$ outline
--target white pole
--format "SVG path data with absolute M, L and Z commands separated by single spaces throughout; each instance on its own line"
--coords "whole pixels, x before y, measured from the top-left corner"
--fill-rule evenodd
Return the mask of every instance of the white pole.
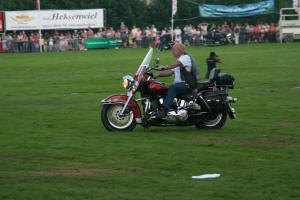
M 172 0 L 172 15 L 171 19 L 172 17 L 171 22 L 171 39 L 173 43 L 173 36 L 174 22 L 174 15 L 176 14 L 177 10 L 177 0 Z
M 173 20 L 174 16 L 174 0 L 170 0 L 172 1 L 172 5 L 171 12 L 172 13 L 171 18 L 171 39 L 173 43 L 173 33 L 174 19 Z
M 173 16 L 174 16 L 172 13 L 171 27 L 171 39 L 173 43 L 173 33 L 174 25 L 174 21 Z
M 40 20 L 41 22 L 40 17 L 41 19 L 40 12 L 40 0 L 38 0 L 38 4 L 39 14 L 39 33 L 40 39 L 39 40 L 40 52 L 42 52 L 42 46 L 41 42 L 42 42 L 41 27 L 41 23 Z

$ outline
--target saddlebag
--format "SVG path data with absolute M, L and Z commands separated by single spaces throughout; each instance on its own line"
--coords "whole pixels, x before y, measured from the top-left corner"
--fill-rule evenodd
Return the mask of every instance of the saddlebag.
M 226 91 L 213 91 L 209 92 L 206 92 L 202 95 L 204 100 L 207 102 L 205 103 L 204 101 L 204 106 L 207 107 L 208 107 L 208 111 L 217 112 L 223 111 L 223 110 L 227 108 L 227 97 L 228 95 Z

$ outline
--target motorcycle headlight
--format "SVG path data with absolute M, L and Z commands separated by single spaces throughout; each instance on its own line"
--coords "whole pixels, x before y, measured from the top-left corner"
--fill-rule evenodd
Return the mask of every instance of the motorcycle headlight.
M 127 75 L 123 77 L 123 86 L 126 90 L 127 89 L 132 86 L 134 80 L 131 76 Z

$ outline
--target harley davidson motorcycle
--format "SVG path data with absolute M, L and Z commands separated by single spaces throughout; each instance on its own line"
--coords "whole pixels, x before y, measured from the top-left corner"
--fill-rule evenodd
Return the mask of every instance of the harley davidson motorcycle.
M 220 128 L 226 123 L 227 115 L 232 119 L 236 118 L 235 110 L 232 108 L 231 103 L 235 103 L 237 99 L 232 97 L 228 96 L 228 89 L 233 89 L 234 85 L 234 77 L 228 74 L 221 74 L 219 69 L 211 70 L 209 81 L 205 82 L 199 82 L 195 90 L 188 94 L 181 96 L 175 98 L 172 105 L 165 118 L 158 118 L 157 114 L 162 105 L 169 87 L 161 83 L 154 79 L 151 70 L 155 69 L 156 67 L 149 67 L 153 51 L 152 47 L 147 54 L 134 77 L 127 75 L 123 77 L 123 87 L 128 90 L 127 94 L 118 94 L 107 97 L 101 101 L 102 106 L 101 117 L 102 122 L 106 129 L 110 131 L 132 131 L 138 124 L 144 127 L 157 126 L 187 126 L 194 125 L 199 129 L 203 128 L 210 129 Z M 134 99 L 138 91 L 140 94 L 140 99 Z M 157 67 L 159 61 L 156 59 L 156 65 Z

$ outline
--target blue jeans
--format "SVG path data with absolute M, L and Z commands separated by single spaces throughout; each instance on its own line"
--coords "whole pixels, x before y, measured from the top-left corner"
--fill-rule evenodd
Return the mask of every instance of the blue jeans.
M 170 107 L 172 103 L 174 98 L 179 95 L 183 95 L 189 93 L 189 88 L 184 84 L 186 83 L 175 83 L 177 84 L 171 85 L 169 87 L 168 92 L 166 98 L 164 100 L 163 106 L 166 108 L 170 108 Z

